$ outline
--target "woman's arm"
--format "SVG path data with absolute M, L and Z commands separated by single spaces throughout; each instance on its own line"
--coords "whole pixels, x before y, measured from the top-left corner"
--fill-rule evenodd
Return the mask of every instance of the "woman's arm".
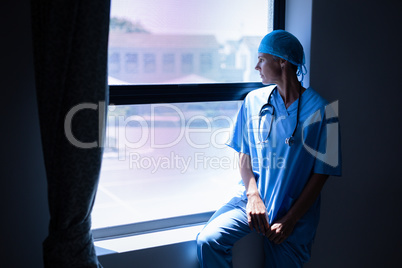
M 292 232 L 294 227 L 299 219 L 304 215 L 317 199 L 325 183 L 329 176 L 324 174 L 318 174 L 314 173 L 310 178 L 299 197 L 295 202 L 287 213 L 280 219 L 271 226 L 271 232 L 267 236 L 272 242 L 279 244 L 283 242 Z
M 239 155 L 240 160 L 239 163 L 241 177 L 245 186 L 247 196 L 248 200 L 246 210 L 247 212 L 248 222 L 251 230 L 255 229 L 259 233 L 266 234 L 270 233 L 270 230 L 268 216 L 266 212 L 266 207 L 259 194 L 255 177 L 252 171 L 250 156 L 246 154 L 240 152 Z

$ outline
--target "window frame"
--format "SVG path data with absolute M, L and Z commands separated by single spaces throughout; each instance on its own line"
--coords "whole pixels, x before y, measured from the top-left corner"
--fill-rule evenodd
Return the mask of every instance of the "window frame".
M 124 105 L 144 104 L 167 103 L 196 102 L 223 101 L 228 101 L 243 100 L 247 94 L 254 89 L 264 86 L 261 82 L 242 82 L 238 83 L 216 83 L 184 84 L 158 84 L 136 85 L 109 85 L 109 104 L 114 105 Z
M 109 85 L 109 105 L 124 105 L 145 104 L 168 103 L 195 102 L 226 101 L 234 101 L 243 100 L 249 92 L 257 88 L 264 86 L 261 82 L 241 82 L 237 83 L 207 83 L 175 84 L 155 84 L 123 85 Z M 95 241 L 100 241 L 110 239 L 137 235 L 187 227 L 206 223 L 215 211 L 207 212 L 174 217 L 108 227 L 92 229 L 93 237 Z M 273 29 L 285 29 L 285 18 L 286 0 L 273 0 Z

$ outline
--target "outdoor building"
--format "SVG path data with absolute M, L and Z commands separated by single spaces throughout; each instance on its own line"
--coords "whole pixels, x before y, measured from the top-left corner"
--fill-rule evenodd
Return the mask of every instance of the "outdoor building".
M 259 72 L 255 71 L 255 66 L 257 62 L 258 54 L 258 47 L 260 42 L 262 38 L 257 36 L 245 36 L 239 40 L 238 44 L 238 48 L 235 55 L 236 69 L 243 69 L 243 77 L 242 81 L 246 82 L 259 81 L 260 79 Z
M 110 32 L 109 47 L 109 84 L 142 84 L 159 83 L 170 84 L 193 83 L 240 82 L 260 81 L 259 74 L 254 69 L 257 59 L 257 50 L 261 37 L 255 36 L 246 36 L 238 40 L 228 40 L 223 44 L 219 44 L 214 35 L 170 35 L 130 32 L 115 32 Z
M 170 81 L 176 81 L 185 77 L 192 76 L 202 80 L 197 82 L 213 82 L 218 80 L 219 76 L 219 45 L 216 39 L 213 35 L 169 35 L 142 33 L 133 33 L 111 32 L 109 42 L 109 76 L 116 79 L 129 83 L 167 83 Z

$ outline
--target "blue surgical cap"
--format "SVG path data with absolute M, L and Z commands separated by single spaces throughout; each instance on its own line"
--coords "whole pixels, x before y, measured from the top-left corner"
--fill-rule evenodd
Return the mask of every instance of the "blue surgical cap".
M 296 74 L 301 76 L 301 81 L 303 81 L 304 76 L 307 72 L 305 65 L 305 59 L 303 47 L 300 42 L 295 36 L 288 32 L 283 30 L 275 30 L 265 36 L 262 40 L 259 46 L 258 51 L 260 53 L 264 53 L 273 55 L 284 59 L 297 66 L 298 70 Z

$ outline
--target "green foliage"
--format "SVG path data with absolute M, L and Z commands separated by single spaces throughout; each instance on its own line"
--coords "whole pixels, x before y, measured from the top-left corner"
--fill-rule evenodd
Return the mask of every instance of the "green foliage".
M 134 32 L 139 33 L 149 33 L 149 31 L 145 29 L 145 27 L 139 21 L 133 22 L 127 19 L 123 18 L 115 17 L 111 17 L 110 20 L 110 30 L 113 31 L 117 31 L 130 33 Z

